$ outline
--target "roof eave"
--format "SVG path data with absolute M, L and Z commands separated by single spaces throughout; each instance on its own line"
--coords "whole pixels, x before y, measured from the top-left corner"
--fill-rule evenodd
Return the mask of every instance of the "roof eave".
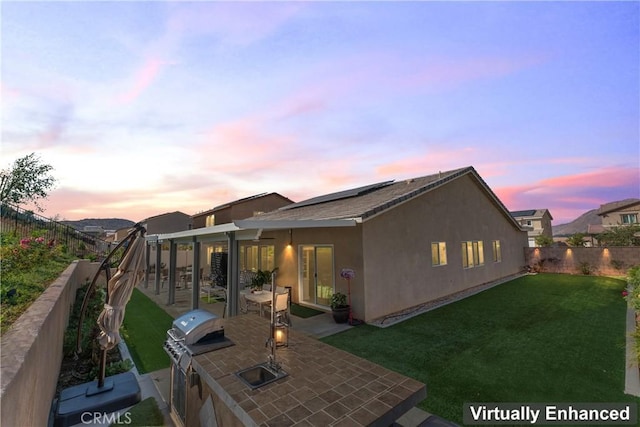
M 360 218 L 349 218 L 347 219 L 327 219 L 315 220 L 311 219 L 289 220 L 270 220 L 266 219 L 238 220 L 233 221 L 235 225 L 242 229 L 257 229 L 270 230 L 283 229 L 306 228 L 324 228 L 347 227 L 351 227 L 362 221 Z

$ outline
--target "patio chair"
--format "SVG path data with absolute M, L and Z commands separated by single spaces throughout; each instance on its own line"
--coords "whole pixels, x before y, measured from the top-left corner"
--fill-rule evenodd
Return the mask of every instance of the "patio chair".
M 252 280 L 256 275 L 256 273 L 252 271 L 248 270 L 244 270 L 240 272 L 239 280 L 240 282 L 240 288 L 245 288 L 251 286 L 252 282 Z
M 291 326 L 291 321 L 289 300 L 289 296 L 287 292 L 283 293 L 276 293 L 275 310 L 275 321 L 276 325 L 283 326 Z
M 211 298 L 212 296 L 217 299 L 222 299 L 226 302 L 227 299 L 226 294 L 226 288 L 221 287 L 213 284 L 203 284 L 200 289 L 200 292 L 207 295 L 207 302 L 211 304 Z
M 261 315 L 262 311 L 260 306 L 261 305 L 255 302 L 249 301 L 248 301 L 243 294 L 240 294 L 239 303 L 240 301 L 240 311 L 245 314 L 250 313 L 248 312 L 254 311 L 259 314 Z

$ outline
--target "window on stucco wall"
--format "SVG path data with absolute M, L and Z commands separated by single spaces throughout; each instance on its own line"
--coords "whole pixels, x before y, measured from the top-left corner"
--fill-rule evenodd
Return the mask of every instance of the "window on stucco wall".
M 264 270 L 272 271 L 275 267 L 275 247 L 272 245 L 248 245 L 240 247 L 240 271 L 247 270 L 251 271 Z
M 483 241 L 466 241 L 461 244 L 462 259 L 463 267 L 466 268 L 470 268 L 484 265 L 484 260 Z
M 501 257 L 501 252 L 500 241 L 495 239 L 492 243 L 493 255 L 493 261 L 496 262 L 501 262 L 502 258 Z
M 447 265 L 446 242 L 431 242 L 432 261 L 432 265 L 434 266 Z

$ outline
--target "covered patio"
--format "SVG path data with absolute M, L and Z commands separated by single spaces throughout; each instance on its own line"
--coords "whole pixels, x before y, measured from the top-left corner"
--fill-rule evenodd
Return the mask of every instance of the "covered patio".
M 209 251 L 216 250 L 224 250 L 227 254 L 226 273 L 226 311 L 223 315 L 231 317 L 239 314 L 240 291 L 247 285 L 241 278 L 240 246 L 244 242 L 258 242 L 268 239 L 276 245 L 280 251 L 291 250 L 293 230 L 326 228 L 355 227 L 359 221 L 355 219 L 300 220 L 266 221 L 252 219 L 248 220 L 238 220 L 231 223 L 165 234 L 147 235 L 146 267 L 143 287 L 149 288 L 152 283 L 154 293 L 159 296 L 166 285 L 168 290 L 166 294 L 166 305 L 176 305 L 176 289 L 184 284 L 190 290 L 191 300 L 190 310 L 200 308 L 200 298 L 208 276 L 207 269 L 211 265 L 203 263 L 203 245 L 207 246 Z M 186 253 L 191 263 L 191 273 L 178 271 L 178 247 L 189 247 Z M 163 263 L 162 250 L 168 246 L 167 278 L 163 277 L 160 267 Z M 268 238 L 262 237 L 265 231 L 272 232 Z M 297 272 L 288 271 L 289 277 L 295 277 Z M 151 277 L 152 269 L 156 273 Z M 294 283 L 285 283 L 293 287 Z

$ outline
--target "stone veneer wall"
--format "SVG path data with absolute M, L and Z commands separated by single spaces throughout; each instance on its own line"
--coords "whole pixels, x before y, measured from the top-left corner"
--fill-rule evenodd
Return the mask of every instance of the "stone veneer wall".
M 583 267 L 589 267 L 591 275 L 610 276 L 625 276 L 630 268 L 640 264 L 640 247 L 541 247 L 537 248 L 525 248 L 525 256 L 527 265 L 533 267 L 534 271 L 553 273 L 584 274 Z
M 47 426 L 52 401 L 55 396 L 57 382 L 63 354 L 63 339 L 75 298 L 77 289 L 93 277 L 99 265 L 86 260 L 75 261 L 55 280 L 2 337 L 1 343 L 0 374 L 0 393 L 1 409 L 0 426 Z

